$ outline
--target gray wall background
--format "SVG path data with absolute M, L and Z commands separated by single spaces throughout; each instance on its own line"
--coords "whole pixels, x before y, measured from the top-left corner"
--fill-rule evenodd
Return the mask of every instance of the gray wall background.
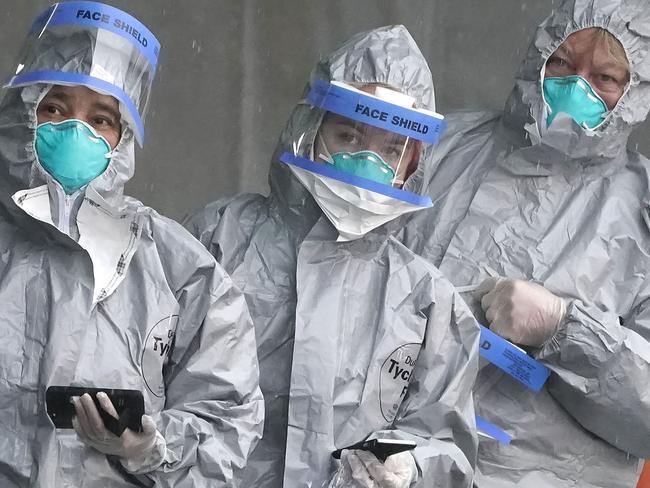
M 275 142 L 316 61 L 356 32 L 382 25 L 400 23 L 406 25 L 429 61 L 435 82 L 438 111 L 444 113 L 457 108 L 501 108 L 513 85 L 513 77 L 537 26 L 561 0 L 128 0 L 103 0 L 136 16 L 156 34 L 163 47 L 148 116 L 146 147 L 138 152 L 136 174 L 126 191 L 166 215 L 177 219 L 210 201 L 241 192 L 267 192 L 267 170 Z M 13 70 L 14 59 L 33 18 L 53 1 L 47 0 L 2 0 L 0 11 L 0 46 L 0 75 L 4 80 Z M 635 133 L 631 146 L 650 155 L 650 128 L 647 124 Z

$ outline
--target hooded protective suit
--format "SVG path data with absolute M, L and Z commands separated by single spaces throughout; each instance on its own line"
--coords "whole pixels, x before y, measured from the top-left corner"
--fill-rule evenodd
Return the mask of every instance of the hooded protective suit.
M 133 26 L 136 20 L 121 11 L 89 2 L 70 2 L 58 14 L 51 9 L 38 22 L 40 44 L 29 44 L 23 59 L 37 60 L 32 64 L 20 62 L 26 76 L 18 86 L 5 89 L 0 106 L 0 364 L 0 487 L 80 487 L 185 486 L 202 487 L 231 486 L 261 432 L 263 405 L 258 383 L 254 330 L 242 295 L 208 252 L 179 225 L 133 199 L 122 196 L 123 185 L 134 171 L 134 125 L 123 119 L 126 126 L 106 171 L 72 199 L 59 186 L 35 159 L 36 108 L 50 86 L 42 82 L 29 83 L 29 77 L 67 77 L 71 86 L 83 79 L 94 90 L 102 81 L 86 74 L 89 68 L 108 77 L 114 68 L 114 90 L 144 94 L 146 79 L 133 76 L 117 81 L 141 57 L 137 48 L 124 51 L 122 40 L 131 48 L 134 44 L 121 34 L 113 36 L 118 42 L 98 42 L 111 36 L 102 27 L 69 22 L 68 9 L 97 9 Z M 136 466 L 82 444 L 73 430 L 56 430 L 46 412 L 45 392 L 50 385 L 135 389 L 144 394 L 145 413 L 153 417 L 159 432 L 158 447 L 164 455 L 160 464 Z M 137 27 L 142 36 L 149 32 Z
M 282 135 L 270 168 L 271 196 L 245 195 L 211 204 L 186 224 L 209 249 L 244 291 L 256 329 L 262 386 L 267 412 L 263 437 L 246 469 L 244 485 L 259 487 L 326 486 L 337 466 L 330 453 L 372 436 L 414 439 L 419 447 L 413 451 L 419 470 L 419 486 L 471 487 L 475 452 L 474 415 L 469 394 L 477 366 L 478 334 L 477 324 L 446 280 L 435 268 L 404 247 L 393 235 L 404 223 L 403 215 L 351 242 L 337 242 L 337 232 L 289 167 L 277 158 L 304 134 L 315 134 L 321 120 L 303 101 L 294 110 Z M 433 109 L 433 87 L 430 71 L 415 42 L 403 26 L 383 27 L 354 37 L 318 64 L 311 77 L 312 85 L 316 80 L 386 84 L 416 99 L 418 106 Z M 411 191 L 422 195 L 430 167 L 422 163 L 405 184 Z
M 538 395 L 491 365 L 482 367 L 474 390 L 477 414 L 505 429 L 514 438 L 509 446 L 481 438 L 476 481 L 477 487 L 632 487 L 639 475 L 638 457 L 650 458 L 650 398 L 646 392 L 650 370 L 650 235 L 647 203 L 643 203 L 648 191 L 648 159 L 625 149 L 631 129 L 645 119 L 650 107 L 650 12 L 645 1 L 573 0 L 565 2 L 539 27 L 503 114 L 461 113 L 448 116 L 449 127 L 436 155 L 441 157 L 428 189 L 435 206 L 431 212 L 416 214 L 405 230 L 404 243 L 436 265 L 457 287 L 481 283 L 493 270 L 503 277 L 535 281 L 569 302 L 567 313 L 554 336 L 533 354 L 553 371 L 545 388 Z M 562 113 L 540 136 L 545 120 L 540 73 L 547 59 L 572 32 L 593 26 L 605 28 L 621 41 L 630 63 L 630 86 L 601 128 L 587 132 Z M 480 321 L 485 317 L 475 296 L 464 296 Z

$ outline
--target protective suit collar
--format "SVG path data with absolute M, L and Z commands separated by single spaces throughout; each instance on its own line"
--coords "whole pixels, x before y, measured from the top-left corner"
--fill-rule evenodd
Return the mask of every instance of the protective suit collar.
M 633 128 L 645 120 L 650 109 L 650 61 L 648 51 L 650 44 L 650 13 L 644 0 L 574 0 L 565 2 L 555 10 L 539 27 L 517 76 L 515 86 L 506 105 L 503 123 L 518 134 L 518 145 L 523 146 L 541 144 L 551 147 L 572 159 L 602 157 L 608 159 L 619 157 L 626 149 L 627 141 Z M 560 124 L 558 119 L 547 131 L 540 130 L 545 119 L 541 74 L 546 61 L 568 36 L 577 31 L 591 27 L 599 27 L 607 30 L 621 42 L 630 64 L 630 80 L 628 88 L 606 121 L 595 131 L 586 131 L 569 119 Z
M 586 170 L 604 175 L 610 174 L 616 171 L 626 163 L 623 157 L 588 156 L 588 151 L 581 153 L 577 150 L 577 143 L 576 136 L 580 133 L 570 131 L 576 123 L 564 114 L 559 114 L 553 124 L 555 126 L 553 135 L 559 135 L 553 141 L 554 146 L 548 145 L 548 139 L 542 140 L 535 144 L 520 145 L 516 134 L 501 124 L 497 124 L 494 129 L 495 147 L 499 148 L 497 153 L 496 164 L 515 176 L 543 177 L 577 171 Z M 565 145 L 558 144 L 564 139 Z
M 76 222 L 78 230 L 78 244 L 88 253 L 93 264 L 94 287 L 93 294 L 93 304 L 110 296 L 124 279 L 125 272 L 136 250 L 141 231 L 140 217 L 137 212 L 124 213 L 111 208 L 94 189 L 89 188 L 81 199 L 78 208 Z M 50 192 L 47 185 L 17 192 L 13 197 L 15 204 L 33 218 L 50 225 L 56 226 L 52 218 L 52 212 L 50 204 Z

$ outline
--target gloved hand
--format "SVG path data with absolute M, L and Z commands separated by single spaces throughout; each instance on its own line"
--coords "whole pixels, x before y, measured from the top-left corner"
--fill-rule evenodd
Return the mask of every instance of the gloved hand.
M 477 288 L 476 293 L 481 299 L 481 305 L 490 324 L 490 329 L 499 335 L 517 344 L 538 347 L 548 340 L 555 332 L 565 316 L 567 307 L 565 300 L 548 291 L 544 287 L 534 283 L 515 279 L 495 278 L 488 278 Z
M 73 426 L 80 440 L 86 444 L 105 454 L 119 456 L 125 468 L 133 473 L 142 473 L 154 470 L 162 463 L 166 450 L 166 445 L 163 437 L 157 430 L 155 423 L 150 416 L 143 415 L 141 422 L 143 431 L 141 433 L 133 431 L 127 428 L 119 437 L 106 429 L 93 400 L 88 393 L 73 399 L 76 415 L 73 419 Z M 98 392 L 97 398 L 102 408 L 115 418 L 119 417 L 109 397 L 104 392 Z
M 418 473 L 414 458 L 408 451 L 389 456 L 383 464 L 371 452 L 360 450 L 343 450 L 341 457 L 341 466 L 330 484 L 329 488 L 407 488 L 417 479 Z

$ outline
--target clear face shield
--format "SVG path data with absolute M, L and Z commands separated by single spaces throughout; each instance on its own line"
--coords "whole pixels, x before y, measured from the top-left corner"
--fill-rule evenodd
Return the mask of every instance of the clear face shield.
M 313 145 L 314 151 L 312 160 L 327 163 L 337 170 L 369 179 L 379 183 L 401 188 L 405 180 L 417 167 L 423 143 L 414 139 L 366 124 L 332 113 L 326 113 Z
M 40 15 L 34 22 L 19 56 L 14 76 L 6 83 L 5 87 L 17 87 L 40 83 L 60 85 L 82 85 L 105 95 L 111 95 L 119 101 L 121 116 L 133 131 L 141 146 L 144 140 L 144 121 L 161 45 L 154 35 L 135 18 L 116 8 L 96 2 L 73 1 L 55 4 Z
M 401 189 L 404 183 L 417 168 L 424 150 L 436 142 L 444 128 L 443 116 L 431 111 L 414 108 L 415 99 L 389 88 L 375 85 L 367 85 L 359 89 L 344 83 L 317 80 L 309 92 L 308 98 L 314 118 L 321 120 L 317 129 L 303 133 L 294 141 L 292 151 L 281 156 L 281 160 L 288 164 L 301 164 L 312 171 L 320 172 L 346 183 L 373 190 L 385 188 Z
M 312 85 L 307 98 L 309 110 L 300 116 L 310 129 L 295 134 L 291 150 L 281 154 L 280 158 L 311 194 L 338 233 L 338 241 L 356 240 L 376 228 L 400 216 L 433 206 L 430 197 L 401 189 L 405 182 L 417 169 L 427 146 L 435 144 L 445 127 L 444 116 L 427 110 L 414 108 L 414 99 L 389 88 L 375 85 L 367 85 L 359 89 L 344 83 L 316 80 Z

